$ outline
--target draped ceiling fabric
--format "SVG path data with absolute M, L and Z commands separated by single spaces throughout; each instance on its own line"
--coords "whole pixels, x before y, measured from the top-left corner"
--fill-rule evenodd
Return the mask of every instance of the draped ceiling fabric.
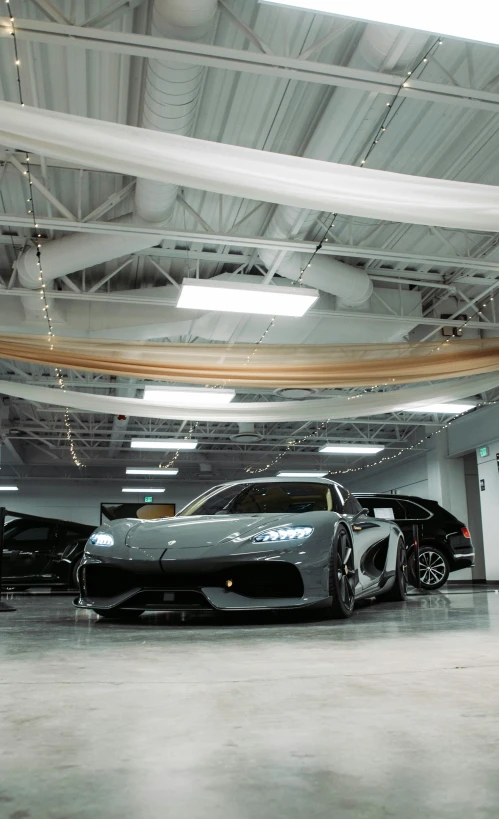
M 118 376 L 163 380 L 176 383 L 242 387 L 273 387 L 332 388 L 403 384 L 459 378 L 499 371 L 499 338 L 466 340 L 462 339 L 446 344 L 439 342 L 332 345 L 271 345 L 177 344 L 99 340 L 80 338 L 55 337 L 52 351 L 46 336 L 0 335 L 0 358 L 9 359 Z
M 217 143 L 183 136 L 33 108 L 0 101 L 0 143 L 7 147 L 32 151 L 39 155 L 65 160 L 74 164 L 239 197 L 315 210 L 400 222 L 497 232 L 499 228 L 499 187 L 435 179 L 356 167 Z
M 385 414 L 402 408 L 415 408 L 430 403 L 444 403 L 487 391 L 499 385 L 499 372 L 462 380 L 373 394 L 369 393 L 351 398 L 344 396 L 332 396 L 328 398 L 300 401 L 287 401 L 232 404 L 222 407 L 165 407 L 140 399 L 105 396 L 82 392 L 22 384 L 8 381 L 0 381 L 0 393 L 23 399 L 35 403 L 42 403 L 87 412 L 150 418 L 230 422 L 311 421 L 337 420 Z

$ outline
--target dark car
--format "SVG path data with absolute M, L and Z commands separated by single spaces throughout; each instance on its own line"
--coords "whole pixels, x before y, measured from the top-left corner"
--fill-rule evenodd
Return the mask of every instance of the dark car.
M 21 589 L 36 585 L 77 587 L 76 570 L 82 557 L 86 541 L 96 527 L 89 525 L 7 511 L 4 533 L 3 572 L 3 586 Z
M 409 545 L 413 543 L 413 525 L 418 524 L 420 548 L 419 557 L 421 588 L 428 590 L 436 590 L 446 583 L 449 573 L 474 565 L 474 552 L 469 531 L 465 524 L 434 501 L 413 496 L 384 494 L 365 494 L 355 493 L 355 497 L 368 512 L 369 516 L 379 518 L 387 518 L 396 522 L 403 532 L 408 546 L 409 574 L 411 582 L 415 585 L 415 562 L 414 549 Z

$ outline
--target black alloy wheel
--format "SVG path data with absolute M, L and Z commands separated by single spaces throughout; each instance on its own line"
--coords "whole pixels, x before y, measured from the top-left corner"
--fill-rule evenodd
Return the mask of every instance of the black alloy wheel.
M 450 570 L 449 564 L 446 556 L 439 548 L 431 546 L 422 546 L 419 550 L 419 560 L 421 588 L 430 591 L 439 589 L 445 584 L 448 578 Z
M 340 525 L 333 540 L 329 573 L 329 594 L 332 599 L 329 611 L 329 616 L 335 619 L 345 619 L 351 616 L 354 610 L 355 594 L 355 573 L 353 548 L 349 534 L 344 527 Z
M 143 610 L 139 610 L 111 609 L 107 610 L 99 609 L 93 609 L 96 614 L 103 618 L 119 621 L 133 621 L 139 618 L 143 614 Z
M 408 568 L 407 553 L 404 541 L 401 537 L 398 542 L 396 562 L 396 570 L 395 583 L 388 593 L 382 596 L 383 600 L 388 601 L 401 602 L 407 600 L 408 580 Z

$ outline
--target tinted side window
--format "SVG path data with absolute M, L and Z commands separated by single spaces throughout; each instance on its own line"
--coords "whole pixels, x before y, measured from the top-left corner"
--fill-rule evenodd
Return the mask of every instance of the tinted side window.
M 400 501 L 386 497 L 366 497 L 360 499 L 362 506 L 369 510 L 369 516 L 382 519 L 406 520 L 406 513 Z
M 399 503 L 404 507 L 407 519 L 414 520 L 427 520 L 431 515 L 428 510 L 411 501 L 404 500 Z
M 22 525 L 13 533 L 9 539 L 10 543 L 14 544 L 19 544 L 19 548 L 44 549 L 49 549 L 50 545 L 50 538 L 51 526 L 36 525 Z
M 361 511 L 363 507 L 361 503 L 351 494 L 349 490 L 341 486 L 337 485 L 337 488 L 341 498 L 342 498 L 342 508 L 341 513 L 350 515 L 354 515 Z

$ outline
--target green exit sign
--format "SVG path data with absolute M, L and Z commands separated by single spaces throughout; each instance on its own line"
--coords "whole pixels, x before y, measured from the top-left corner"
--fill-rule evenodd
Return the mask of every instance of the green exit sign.
M 482 457 L 487 457 L 489 454 L 489 447 L 487 446 L 483 446 L 479 448 L 479 456 Z
M 144 502 L 147 503 L 152 503 L 153 501 L 153 496 L 144 496 Z

